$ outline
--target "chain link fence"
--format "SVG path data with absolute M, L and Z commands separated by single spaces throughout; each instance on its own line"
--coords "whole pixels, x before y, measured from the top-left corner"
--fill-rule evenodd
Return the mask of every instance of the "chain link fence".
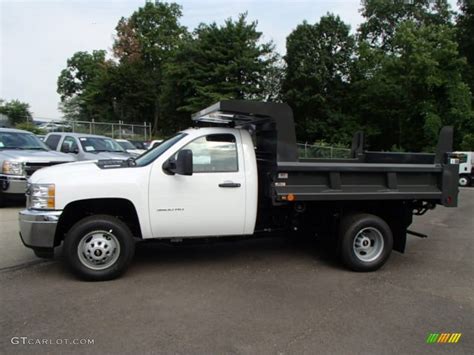
M 144 122 L 143 124 L 126 124 L 121 121 L 117 122 L 97 122 L 93 120 L 91 121 L 74 121 L 52 122 L 46 123 L 39 127 L 48 132 L 67 132 L 91 134 L 102 135 L 117 139 L 145 140 L 143 141 L 151 140 L 151 123 Z
M 346 148 L 342 148 L 326 146 L 297 143 L 298 155 L 301 158 L 315 158 L 338 159 L 345 159 L 351 157 L 351 150 Z

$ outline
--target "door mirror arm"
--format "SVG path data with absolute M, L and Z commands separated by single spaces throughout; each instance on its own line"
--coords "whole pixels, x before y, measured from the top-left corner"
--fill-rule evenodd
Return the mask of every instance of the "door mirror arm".
M 164 162 L 163 167 L 164 172 L 169 175 L 175 175 L 176 165 L 175 159 L 174 158 L 170 158 Z

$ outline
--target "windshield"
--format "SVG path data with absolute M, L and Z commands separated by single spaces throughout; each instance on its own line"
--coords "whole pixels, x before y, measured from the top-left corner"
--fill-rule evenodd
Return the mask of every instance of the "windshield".
M 48 150 L 50 149 L 34 135 L 29 133 L 15 132 L 0 132 L 0 149 L 10 149 L 33 150 Z
M 179 133 L 165 141 L 158 146 L 146 152 L 140 156 L 135 160 L 136 166 L 144 166 L 148 164 L 163 154 L 167 150 L 180 140 L 187 135 L 184 133 Z
M 135 150 L 136 148 L 133 144 L 128 141 L 118 141 L 119 145 L 123 148 L 127 150 L 129 149 L 131 150 Z
M 467 161 L 467 155 L 462 153 L 453 153 L 449 156 L 452 158 L 459 159 L 459 164 L 466 163 Z
M 89 152 L 93 153 L 100 152 L 125 152 L 123 148 L 114 140 L 109 138 L 95 137 L 80 137 L 79 139 L 81 143 L 82 147 L 85 152 Z

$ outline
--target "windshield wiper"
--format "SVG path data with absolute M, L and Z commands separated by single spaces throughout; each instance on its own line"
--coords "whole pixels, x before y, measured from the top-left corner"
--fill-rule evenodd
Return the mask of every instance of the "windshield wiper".
M 18 147 L 0 147 L 1 150 L 23 150 L 26 148 Z
M 42 147 L 26 147 L 28 148 L 24 148 L 22 149 L 29 150 L 43 150 L 47 151 L 48 150 Z

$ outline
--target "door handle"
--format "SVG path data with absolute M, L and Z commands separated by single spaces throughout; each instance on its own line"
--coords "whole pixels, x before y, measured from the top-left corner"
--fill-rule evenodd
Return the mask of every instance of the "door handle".
M 237 188 L 241 187 L 241 184 L 239 183 L 227 182 L 225 182 L 218 185 L 218 186 L 222 188 Z

